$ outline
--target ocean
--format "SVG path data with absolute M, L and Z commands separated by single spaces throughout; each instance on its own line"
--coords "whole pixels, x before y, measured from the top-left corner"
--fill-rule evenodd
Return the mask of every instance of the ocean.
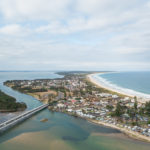
M 150 72 L 146 71 L 148 72 L 116 72 L 110 73 L 98 74 L 94 75 L 94 78 L 96 78 L 96 80 L 107 87 L 110 87 L 112 89 L 133 95 L 137 96 L 142 97 L 150 98 Z
M 5 134 L 0 135 L 0 150 L 40 150 L 44 149 L 51 150 L 142 150 L 149 150 L 150 144 L 143 142 L 131 139 L 126 136 L 119 131 L 118 130 L 102 126 L 99 126 L 95 124 L 91 123 L 86 120 L 71 116 L 62 113 L 56 112 L 52 112 L 47 109 L 40 112 L 24 122 L 7 131 Z M 37 106 L 41 105 L 41 102 L 32 97 L 25 94 L 22 94 L 7 87 L 3 85 L 3 82 L 7 80 L 18 79 L 29 79 L 62 77 L 55 74 L 51 72 L 0 72 L 0 89 L 10 95 L 14 96 L 18 101 L 22 101 L 27 103 L 29 110 Z M 8 114 L 3 114 L 3 117 L 8 116 L 13 116 L 13 112 Z M 49 120 L 46 122 L 41 122 L 39 121 L 44 118 L 46 118 Z M 0 114 L 0 118 L 2 117 Z

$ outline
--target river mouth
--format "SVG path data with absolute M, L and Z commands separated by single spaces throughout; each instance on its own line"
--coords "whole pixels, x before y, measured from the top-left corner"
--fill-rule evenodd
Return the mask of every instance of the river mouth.
M 11 129 L 4 134 L 0 136 L 0 149 L 3 150 L 34 150 L 48 149 L 49 150 L 84 150 L 82 149 L 91 150 L 127 150 L 125 149 L 134 150 L 149 150 L 150 144 L 128 138 L 118 130 L 101 126 L 91 123 L 86 120 L 80 118 L 69 116 L 69 115 L 57 112 L 52 112 L 47 109 L 38 113 L 27 120 Z M 22 100 L 28 103 L 28 109 L 31 109 L 36 106 L 41 104 L 41 102 L 30 96 L 22 94 L 0 84 L 0 88 L 6 93 L 16 97 L 18 101 Z M 11 80 L 10 76 L 15 76 L 10 73 L 5 74 L 5 80 L 3 77 L 3 81 L 8 79 L 6 77 Z M 44 118 L 46 118 L 49 120 L 44 123 L 40 121 Z M 19 79 L 20 73 L 18 76 L 16 73 L 15 77 Z M 33 77 L 31 71 L 29 76 Z M 23 72 L 21 76 L 27 75 L 27 73 L 23 74 Z M 2 77 L 2 74 L 0 74 L 0 77 Z M 9 112 L 8 115 L 12 115 Z
M 21 124 L 17 126 L 10 130 L 0 137 L 0 149 L 5 150 L 10 150 L 12 147 L 12 150 L 18 150 L 22 149 L 23 150 L 27 149 L 32 150 L 40 150 L 41 148 L 61 150 L 60 149 L 66 150 L 75 149 L 84 149 L 91 150 L 91 148 L 95 150 L 102 149 L 114 149 L 125 150 L 125 148 L 132 149 L 140 150 L 141 148 L 145 150 L 149 149 L 150 144 L 130 139 L 116 129 L 108 128 L 101 126 L 94 125 L 94 124 L 80 118 L 73 117 L 66 114 L 61 113 L 57 112 L 52 112 L 46 109 L 33 116 Z M 43 117 L 47 117 L 48 121 L 44 123 L 40 121 Z
M 29 95 L 24 94 L 14 90 L 2 84 L 6 81 L 9 80 L 25 80 L 42 79 L 46 79 L 50 78 L 51 79 L 58 78 L 62 78 L 63 76 L 56 74 L 53 72 L 45 71 L 47 72 L 39 72 L 35 71 L 33 72 L 29 71 L 21 72 L 9 71 L 11 72 L 0 72 L 0 90 L 11 96 L 16 98 L 17 102 L 22 102 L 26 103 L 27 107 L 26 111 L 30 110 L 39 106 L 42 105 L 42 102 L 39 101 L 33 97 Z M 0 123 L 1 123 L 10 119 L 11 118 L 24 112 L 23 110 L 23 112 L 19 111 L 21 112 L 0 113 Z

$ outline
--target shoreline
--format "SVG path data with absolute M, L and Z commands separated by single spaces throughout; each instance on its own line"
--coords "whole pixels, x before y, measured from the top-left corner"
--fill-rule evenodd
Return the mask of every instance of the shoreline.
M 146 142 L 150 142 L 150 138 L 143 135 L 137 132 L 132 131 L 127 129 L 120 125 L 111 124 L 104 122 L 91 119 L 79 116 L 76 116 L 82 119 L 84 119 L 92 123 L 94 123 L 98 125 L 102 125 L 107 127 L 116 129 L 120 131 L 126 135 L 127 136 L 133 139 L 134 139 Z M 33 92 L 31 96 L 35 97 L 35 98 L 38 100 L 43 102 L 41 99 L 34 96 L 36 95 L 33 94 Z M 104 88 L 104 87 L 98 85 L 98 86 L 107 90 L 109 90 L 108 88 Z M 73 115 L 66 112 L 62 112 L 62 113 L 66 113 L 67 114 L 73 116 Z M 87 77 L 88 77 L 93 74 L 88 74 Z M 29 95 L 32 93 L 27 93 L 25 93 Z M 114 91 L 117 93 L 119 92 Z M 90 81 L 90 82 L 94 83 L 91 81 Z M 100 74 L 99 72 L 98 74 Z M 111 89 L 110 91 L 112 91 Z M 61 112 L 60 110 L 59 112 Z
M 126 129 L 126 128 L 111 124 L 104 122 L 91 119 L 84 117 L 82 117 L 78 115 L 75 116 L 70 113 L 66 112 L 56 111 L 57 112 L 63 113 L 71 116 L 74 117 L 80 118 L 85 120 L 89 122 L 90 123 L 97 124 L 95 125 L 102 126 L 118 130 L 128 138 L 131 138 L 129 139 L 145 142 L 150 143 L 150 138 L 138 133 L 139 132 L 130 131 L 132 130 Z M 51 108 L 50 110 L 52 111 Z
M 134 139 L 146 142 L 150 142 L 150 138 L 143 135 L 137 132 L 132 131 L 123 127 L 115 125 L 100 121 L 90 119 L 86 119 L 89 121 L 98 125 L 102 125 L 108 127 L 116 129 L 120 131 L 126 135 L 127 136 L 133 139 Z M 93 74 L 89 74 L 86 76 L 88 81 L 92 83 L 101 88 L 103 88 L 111 92 L 114 92 L 122 95 L 123 94 L 124 96 L 133 97 L 137 95 L 131 95 L 127 93 L 122 92 L 115 90 L 112 89 L 112 88 L 105 86 L 92 77 L 93 75 L 98 74 L 105 74 L 103 73 L 95 73 Z M 146 102 L 146 99 L 138 100 L 140 99 L 137 100 L 142 103 L 143 103 L 143 100 L 145 100 L 144 103 Z
M 119 131 L 125 135 L 125 136 L 134 140 L 136 140 L 150 143 L 150 138 L 143 135 L 137 132 L 135 132 L 120 126 L 119 124 L 119 126 L 112 124 L 111 124 L 104 122 L 91 119 L 84 117 L 82 117 L 78 115 L 75 116 L 70 113 L 66 112 L 59 111 L 55 111 L 58 112 L 63 113 L 71 116 L 74 117 L 80 118 L 90 122 L 91 123 L 93 123 L 99 126 L 102 126 L 115 129 L 119 130 Z M 48 109 L 52 111 L 54 111 L 49 108 Z M 40 101 L 42 100 L 38 99 L 36 99 Z M 33 95 L 32 95 L 33 97 L 35 96 Z
M 120 132 L 126 135 L 126 136 L 135 140 L 137 140 L 150 143 L 150 138 L 138 133 L 139 132 L 135 132 L 122 127 L 121 127 L 111 124 L 100 121 L 90 119 L 86 119 L 90 122 L 98 125 L 103 125 L 103 126 L 119 130 Z
M 133 94 L 132 92 L 124 91 L 120 88 L 121 89 L 116 89 L 115 87 L 107 85 L 107 83 L 105 84 L 103 80 L 103 82 L 98 79 L 97 79 L 94 77 L 92 76 L 96 75 L 107 74 L 105 73 L 95 73 L 93 74 L 89 74 L 86 76 L 87 80 L 99 87 L 102 88 L 103 88 L 111 92 L 114 92 L 128 97 L 132 97 L 132 98 L 136 96 L 138 101 L 141 103 L 145 103 L 150 100 L 150 97 L 146 97 L 147 95 L 150 96 L 150 95 L 146 94 L 143 93 L 143 96 L 141 92 L 141 96 L 138 92 L 134 91 L 137 93 Z
M 86 76 L 89 81 L 101 88 L 103 88 L 109 91 L 116 92 L 116 93 L 124 95 L 129 97 L 133 97 L 136 95 L 131 95 L 127 93 L 119 91 L 116 90 L 112 88 L 101 83 L 99 82 L 101 81 L 97 81 L 93 76 L 94 75 L 98 75 L 105 74 L 107 73 L 95 73 L 93 74 L 89 74 Z

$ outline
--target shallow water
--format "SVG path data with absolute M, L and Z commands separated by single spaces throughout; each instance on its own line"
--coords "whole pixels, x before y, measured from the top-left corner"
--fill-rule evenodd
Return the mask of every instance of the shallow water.
M 80 150 L 86 149 L 87 150 L 125 150 L 129 149 L 134 150 L 149 150 L 150 144 L 145 143 L 126 138 L 124 135 L 117 130 L 108 128 L 102 126 L 98 126 L 87 121 L 82 119 L 69 116 L 65 114 L 53 112 L 53 113 L 48 110 L 44 110 L 21 124 L 10 130 L 6 133 L 0 137 L 0 149 L 3 150 L 27 150 L 25 149 L 32 150 L 40 150 L 44 149 L 53 150 Z M 44 118 L 48 118 L 48 122 L 41 122 L 39 121 Z
M 83 149 L 90 150 L 142 150 L 149 150 L 150 144 L 142 142 L 128 138 L 118 131 L 119 130 L 108 128 L 103 126 L 99 126 L 82 119 L 73 117 L 65 114 L 56 112 L 52 112 L 47 109 L 45 109 L 24 122 L 16 126 L 4 134 L 0 136 L 0 150 L 58 150 L 85 150 Z M 34 103 L 41 104 L 40 102 L 30 96 L 16 92 L 6 87 L 3 88 L 2 84 L 0 85 L 3 91 L 9 92 L 17 98 L 17 100 L 24 101 L 28 101 L 28 105 L 35 107 Z M 41 122 L 39 121 L 45 118 L 49 120 L 46 122 Z M 44 78 L 48 77 L 43 75 Z

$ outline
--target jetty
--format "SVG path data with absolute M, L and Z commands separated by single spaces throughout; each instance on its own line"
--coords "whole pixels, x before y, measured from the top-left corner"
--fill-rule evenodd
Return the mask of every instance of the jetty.
M 48 107 L 50 105 L 48 104 L 44 104 L 31 110 L 27 111 L 24 113 L 22 113 L 22 114 L 12 118 L 12 119 L 6 121 L 0 124 L 0 133 L 2 133 L 7 130 L 20 123 L 24 121 L 32 116 L 36 113 Z

